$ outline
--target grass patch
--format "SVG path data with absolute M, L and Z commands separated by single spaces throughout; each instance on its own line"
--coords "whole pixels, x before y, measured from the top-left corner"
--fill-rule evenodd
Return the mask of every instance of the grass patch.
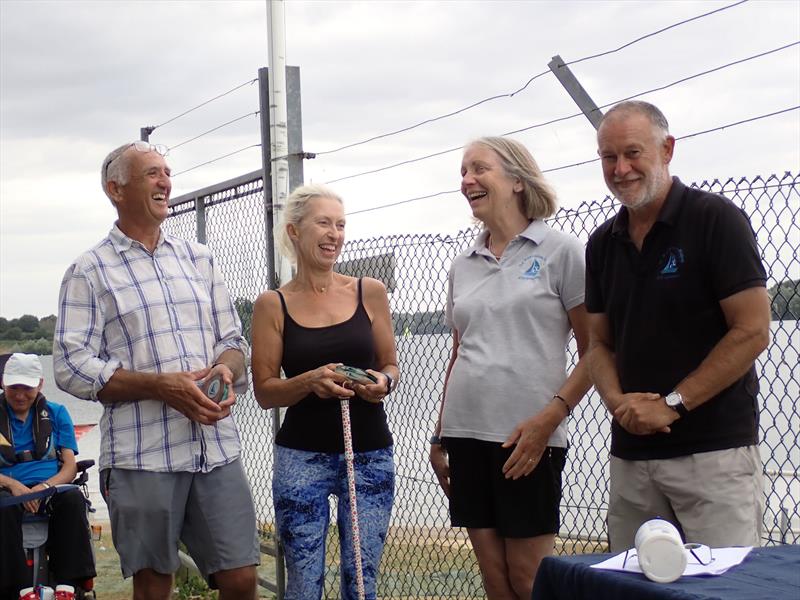
M 485 597 L 479 571 L 466 531 L 452 528 L 400 527 L 394 526 L 388 532 L 378 580 L 378 597 L 403 599 L 426 598 L 468 599 Z M 122 579 L 118 556 L 112 544 L 109 523 L 103 523 L 102 540 L 94 541 L 98 575 L 95 581 L 96 596 L 104 600 L 129 600 L 132 596 L 132 579 Z M 338 598 L 340 585 L 339 573 L 341 557 L 339 548 L 338 529 L 333 523 L 328 531 L 324 598 Z M 204 581 L 194 573 L 181 569 L 176 576 L 174 600 L 216 600 L 217 593 L 208 589 Z M 604 543 L 556 538 L 556 554 L 583 554 L 609 551 Z M 273 557 L 262 554 L 262 563 L 258 568 L 259 577 L 275 582 L 275 562 Z M 274 542 L 272 528 L 262 525 L 261 530 L 262 541 L 269 543 Z M 274 599 L 275 595 L 259 587 L 260 599 Z

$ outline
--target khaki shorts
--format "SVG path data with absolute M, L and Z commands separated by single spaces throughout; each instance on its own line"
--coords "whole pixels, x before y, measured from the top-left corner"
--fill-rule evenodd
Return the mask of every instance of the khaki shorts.
M 118 553 L 124 577 L 128 577 L 143 569 L 152 569 L 161 574 L 172 574 L 179 568 L 178 541 L 182 541 L 204 577 L 213 586 L 213 574 L 219 571 L 259 564 L 260 557 L 254 507 L 248 483 L 239 460 L 204 473 L 178 472 L 170 473 L 115 469 L 101 471 L 101 492 L 109 508 L 113 541 Z
M 666 459 L 630 461 L 610 456 L 610 489 L 608 519 L 609 540 L 612 552 L 619 552 L 633 547 L 636 532 L 642 523 L 652 518 L 661 517 L 670 521 L 678 527 L 687 542 L 697 542 L 713 547 L 746 546 L 760 546 L 763 527 L 764 503 L 763 467 L 757 446 L 748 446 Z

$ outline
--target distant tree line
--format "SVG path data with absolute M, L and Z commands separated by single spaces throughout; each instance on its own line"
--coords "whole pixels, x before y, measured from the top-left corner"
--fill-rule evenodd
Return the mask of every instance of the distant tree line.
M 35 316 L 26 314 L 18 318 L 8 319 L 0 316 L 0 352 L 22 352 L 43 355 L 52 354 L 52 344 L 56 321 L 56 315 L 51 315 L 40 319 Z
M 56 320 L 56 315 L 51 315 L 40 319 L 35 316 L 26 314 L 18 318 L 8 319 L 0 316 L 0 352 L 24 352 L 47 355 L 51 353 Z M 445 322 L 444 311 L 423 311 L 392 313 L 394 332 L 396 336 L 411 335 L 442 334 L 450 333 L 450 329 Z M 789 279 L 774 285 L 768 291 L 771 301 L 771 312 L 772 320 L 800 320 L 800 280 Z M 247 340 L 251 341 L 252 318 L 254 302 L 242 297 L 234 299 L 234 304 L 242 323 L 243 332 Z
M 772 320 L 795 320 L 800 319 L 800 280 L 793 280 L 785 280 L 773 286 L 768 290 L 771 300 L 771 308 Z
M 451 330 L 445 322 L 444 311 L 434 311 L 392 313 L 392 317 L 395 335 L 399 336 L 408 335 L 449 334 Z M 40 321 L 28 314 L 18 319 L 8 321 L 0 317 L 0 339 L 35 339 L 42 336 L 52 341 L 53 332 L 56 316 L 46 317 Z M 800 319 L 800 280 L 786 280 L 768 289 L 771 300 L 772 320 Z M 250 343 L 254 302 L 246 298 L 239 297 L 234 300 L 234 304 L 241 321 L 244 336 Z M 20 337 L 12 338 L 2 333 L 7 330 L 14 330 L 14 335 Z M 47 334 L 39 337 L 38 333 Z

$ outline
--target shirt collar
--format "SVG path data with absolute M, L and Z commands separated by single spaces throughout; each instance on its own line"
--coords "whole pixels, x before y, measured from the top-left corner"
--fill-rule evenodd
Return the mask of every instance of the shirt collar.
M 540 219 L 533 219 L 523 231 L 519 233 L 516 239 L 520 237 L 527 239 L 538 245 L 545 239 L 549 229 L 547 225 Z M 488 229 L 483 229 L 478 235 L 470 250 L 470 255 L 481 254 L 491 255 L 486 246 L 486 244 L 489 233 Z
M 675 224 L 682 205 L 684 194 L 686 187 L 675 175 L 672 179 L 672 183 L 666 199 L 655 222 L 661 222 L 671 226 Z M 619 236 L 628 237 L 628 227 L 629 217 L 628 210 L 625 206 L 621 207 L 612 224 L 612 235 Z
M 130 250 L 134 245 L 140 248 L 144 248 L 144 246 L 139 242 L 129 237 L 120 230 L 116 221 L 109 234 L 109 238 L 113 246 L 118 253 L 121 253 Z M 159 230 L 159 239 L 156 246 L 156 251 L 164 243 L 169 242 L 165 237 L 163 230 Z

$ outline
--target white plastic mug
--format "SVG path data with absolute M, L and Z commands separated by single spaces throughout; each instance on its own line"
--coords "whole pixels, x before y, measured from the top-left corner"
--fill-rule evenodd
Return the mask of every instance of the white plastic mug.
M 646 577 L 653 581 L 660 583 L 668 583 L 676 580 L 682 575 L 687 565 L 687 555 L 679 532 L 673 524 L 663 519 L 652 519 L 642 524 L 635 535 L 635 546 L 639 565 Z

